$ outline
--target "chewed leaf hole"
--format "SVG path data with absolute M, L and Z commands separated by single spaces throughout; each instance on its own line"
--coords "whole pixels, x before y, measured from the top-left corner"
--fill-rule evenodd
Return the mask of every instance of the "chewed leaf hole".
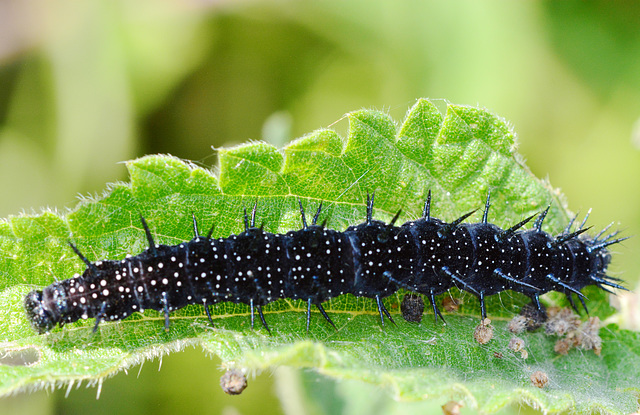
M 10 350 L 8 349 L 0 350 L 0 365 L 11 366 L 31 366 L 39 362 L 40 358 L 40 352 L 36 348 L 32 347 L 28 347 L 26 348 Z

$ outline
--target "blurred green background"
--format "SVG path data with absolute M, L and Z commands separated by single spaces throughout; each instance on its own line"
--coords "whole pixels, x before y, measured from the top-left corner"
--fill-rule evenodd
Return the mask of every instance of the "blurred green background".
M 593 207 L 590 223 L 598 229 L 614 220 L 625 235 L 637 236 L 616 248 L 613 272 L 636 287 L 640 271 L 640 198 L 640 5 L 639 1 L 439 1 L 323 0 L 319 1 L 89 0 L 85 1 L 1 0 L 0 5 L 0 188 L 5 196 L 0 201 L 0 217 L 40 211 L 44 207 L 63 209 L 75 206 L 77 194 L 100 193 L 108 182 L 128 179 L 122 161 L 151 153 L 169 153 L 210 167 L 216 164 L 214 148 L 263 138 L 277 145 L 339 120 L 345 112 L 365 107 L 386 110 L 399 122 L 418 97 L 446 99 L 454 103 L 483 106 L 511 121 L 520 137 L 520 151 L 536 176 L 548 179 L 568 197 L 570 210 L 584 212 Z M 0 413 L 137 413 L 260 414 L 300 413 L 295 404 L 306 393 L 282 392 L 293 373 L 260 375 L 240 397 L 224 397 L 218 385 L 218 362 L 192 350 L 166 357 L 160 372 L 155 361 L 145 364 L 137 378 L 137 369 L 104 382 L 101 400 L 95 401 L 96 388 L 51 392 L 42 392 L 0 400 Z M 336 387 L 316 378 L 317 387 Z M 335 124 L 339 131 L 346 132 L 345 121 Z M 524 412 L 516 405 L 505 412 Z

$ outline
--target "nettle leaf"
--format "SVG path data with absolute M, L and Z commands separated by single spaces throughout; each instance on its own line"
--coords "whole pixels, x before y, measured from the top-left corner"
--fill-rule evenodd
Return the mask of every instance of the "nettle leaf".
M 201 305 L 190 306 L 172 314 L 170 332 L 166 332 L 161 314 L 148 310 L 119 322 L 103 322 L 97 334 L 92 333 L 93 321 L 78 322 L 38 336 L 27 321 L 22 304 L 26 292 L 83 271 L 84 265 L 65 244 L 71 239 L 90 260 L 117 259 L 140 252 L 147 246 L 139 216 L 144 215 L 158 243 L 175 244 L 192 238 L 192 213 L 204 228 L 215 224 L 214 236 L 225 237 L 243 230 L 242 211 L 258 202 L 258 221 L 270 232 L 284 232 L 301 227 L 298 199 L 312 212 L 322 201 L 328 226 L 340 230 L 364 220 L 367 193 L 376 192 L 375 217 L 388 220 L 401 208 L 401 221 L 419 217 L 429 188 L 433 193 L 432 215 L 448 221 L 482 206 L 489 190 L 492 198 L 491 220 L 503 228 L 552 205 L 546 224 L 548 232 L 559 232 L 569 219 L 560 194 L 532 175 L 515 152 L 515 135 L 505 121 L 483 109 L 449 104 L 443 116 L 429 100 L 418 100 L 399 128 L 385 113 L 363 110 L 348 114 L 349 134 L 345 141 L 334 131 L 323 129 L 295 141 L 281 150 L 260 142 L 219 150 L 219 174 L 167 155 L 148 156 L 127 163 L 131 182 L 111 184 L 102 196 L 82 199 L 75 209 L 63 215 L 55 212 L 11 217 L 0 224 L 0 311 L 0 394 L 4 395 L 21 390 L 99 381 L 140 361 L 196 344 L 219 356 L 227 367 L 260 370 L 282 365 L 310 369 L 336 379 L 351 379 L 385 387 L 397 400 L 460 399 L 472 408 L 491 413 L 514 401 L 523 401 L 549 412 L 574 408 L 615 413 L 630 413 L 637 408 L 640 335 L 607 325 L 602 332 L 602 355 L 573 349 L 566 357 L 553 354 L 554 339 L 540 332 L 524 334 L 529 356 L 526 360 L 506 348 L 511 336 L 504 327 L 529 299 L 508 291 L 488 299 L 488 312 L 495 328 L 495 339 L 481 346 L 471 337 L 479 319 L 479 303 L 472 295 L 454 292 L 465 300 L 459 312 L 446 315 L 448 325 L 436 324 L 428 313 L 421 324 L 407 323 L 398 315 L 402 292 L 384 301 L 398 324 L 381 327 L 374 301 L 347 295 L 324 304 L 338 328 L 337 332 L 317 313 L 313 313 L 310 333 L 305 333 L 305 304 L 288 300 L 276 301 L 265 308 L 272 333 L 250 327 L 248 306 L 226 303 L 213 307 L 215 328 L 210 327 Z M 591 312 L 603 318 L 612 312 L 601 290 L 588 292 Z M 543 389 L 535 388 L 528 377 L 538 369 L 549 376 L 549 385 Z M 544 297 L 549 302 L 564 301 L 553 295 Z

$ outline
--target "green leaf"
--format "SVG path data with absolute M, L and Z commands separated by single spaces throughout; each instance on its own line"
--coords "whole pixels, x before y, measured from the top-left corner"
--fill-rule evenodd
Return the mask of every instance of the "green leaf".
M 26 292 L 83 271 L 84 266 L 65 243 L 72 239 L 90 260 L 116 259 L 145 250 L 146 242 L 139 218 L 144 215 L 158 243 L 175 244 L 192 238 L 192 213 L 203 228 L 215 225 L 214 235 L 225 237 L 243 230 L 242 209 L 258 203 L 257 219 L 271 233 L 300 228 L 298 197 L 310 212 L 321 202 L 329 227 L 340 229 L 364 221 L 366 193 L 376 192 L 375 217 L 388 220 L 401 208 L 403 220 L 419 217 L 429 188 L 433 193 L 432 214 L 447 221 L 482 206 L 488 190 L 492 199 L 490 220 L 504 227 L 552 205 L 546 224 L 549 232 L 558 232 L 569 218 L 558 192 L 532 176 L 514 151 L 515 135 L 504 120 L 483 109 L 448 104 L 444 117 L 429 100 L 418 100 L 399 128 L 387 115 L 372 110 L 348 113 L 349 135 L 345 141 L 332 130 L 318 130 L 279 150 L 263 142 L 219 150 L 219 174 L 168 156 L 150 156 L 127 162 L 131 182 L 112 184 L 102 196 L 83 199 L 74 210 L 63 215 L 51 212 L 9 218 L 0 225 L 0 268 L 2 272 L 0 302 L 0 395 L 20 390 L 98 381 L 143 360 L 195 344 L 220 356 L 227 367 L 260 370 L 282 365 L 310 369 L 335 379 L 351 379 L 386 387 L 396 399 L 409 401 L 463 399 L 469 406 L 490 414 L 514 401 L 525 401 L 548 412 L 574 408 L 624 414 L 636 409 L 640 366 L 638 334 L 606 326 L 601 356 L 573 349 L 566 357 L 553 354 L 554 339 L 540 332 L 523 335 L 529 355 L 526 360 L 506 348 L 511 336 L 504 327 L 528 299 L 509 291 L 488 299 L 488 309 L 496 335 L 489 344 L 481 346 L 471 337 L 479 319 L 479 302 L 468 294 L 453 292 L 465 300 L 459 311 L 445 316 L 449 325 L 434 325 L 431 314 L 420 324 L 407 323 L 398 315 L 402 292 L 384 300 L 398 324 L 381 327 L 373 301 L 348 295 L 331 300 L 325 306 L 339 330 L 333 330 L 318 313 L 313 313 L 310 333 L 305 333 L 305 304 L 288 300 L 275 301 L 264 309 L 273 333 L 250 328 L 248 306 L 226 303 L 213 306 L 215 328 L 210 327 L 202 306 L 193 304 L 172 314 L 170 332 L 165 332 L 163 317 L 151 309 L 120 322 L 103 322 L 97 334 L 92 333 L 93 321 L 78 322 L 41 336 L 32 330 L 21 306 Z M 601 290 L 589 291 L 589 306 L 602 318 L 612 312 Z M 528 378 L 535 370 L 545 371 L 551 381 L 545 389 L 534 388 Z M 546 301 L 561 302 L 558 296 L 550 295 Z

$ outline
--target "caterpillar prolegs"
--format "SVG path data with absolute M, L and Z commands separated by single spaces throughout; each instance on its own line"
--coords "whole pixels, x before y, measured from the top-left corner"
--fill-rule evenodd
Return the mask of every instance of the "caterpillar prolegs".
M 245 303 L 250 307 L 252 328 L 256 311 L 264 327 L 269 330 L 262 308 L 266 304 L 284 298 L 304 300 L 307 304 L 307 331 L 309 327 L 312 306 L 317 307 L 326 320 L 334 325 L 321 304 L 334 297 L 347 294 L 375 299 L 383 326 L 386 318 L 394 322 L 381 300 L 402 288 L 426 296 L 430 301 L 436 321 L 442 316 L 434 298 L 455 286 L 480 298 L 482 319 L 486 318 L 485 298 L 506 290 L 520 292 L 531 298 L 534 305 L 541 310 L 539 296 L 550 291 L 564 292 L 574 309 L 574 293 L 587 310 L 582 289 L 589 285 L 624 289 L 615 278 L 605 275 L 611 258 L 607 247 L 627 238 L 616 238 L 617 232 L 604 236 L 608 227 L 594 236 L 587 236 L 586 219 L 572 232 L 575 217 L 560 236 L 554 237 L 542 230 L 542 225 L 549 208 L 507 229 L 502 229 L 488 221 L 490 201 L 487 197 L 482 221 L 475 223 L 463 222 L 476 211 L 472 211 L 449 223 L 431 216 L 431 192 L 429 192 L 421 218 L 396 226 L 400 212 L 388 223 L 373 219 L 374 196 L 367 197 L 366 220 L 341 232 L 317 223 L 323 207 L 321 203 L 309 225 L 301 202 L 302 229 L 280 234 L 266 232 L 256 225 L 257 202 L 250 216 L 244 211 L 244 232 L 224 238 L 211 238 L 212 230 L 205 236 L 201 236 L 194 216 L 194 239 L 173 246 L 156 244 L 145 221 L 141 219 L 150 247 L 141 253 L 121 260 L 90 261 L 70 242 L 71 247 L 87 266 L 83 274 L 28 293 L 24 301 L 29 320 L 40 334 L 80 319 L 96 318 L 94 331 L 102 321 L 123 319 L 135 312 L 151 309 L 163 312 L 168 330 L 170 312 L 191 304 L 202 304 L 212 324 L 209 306 L 221 302 Z M 520 229 L 535 218 L 532 229 Z

